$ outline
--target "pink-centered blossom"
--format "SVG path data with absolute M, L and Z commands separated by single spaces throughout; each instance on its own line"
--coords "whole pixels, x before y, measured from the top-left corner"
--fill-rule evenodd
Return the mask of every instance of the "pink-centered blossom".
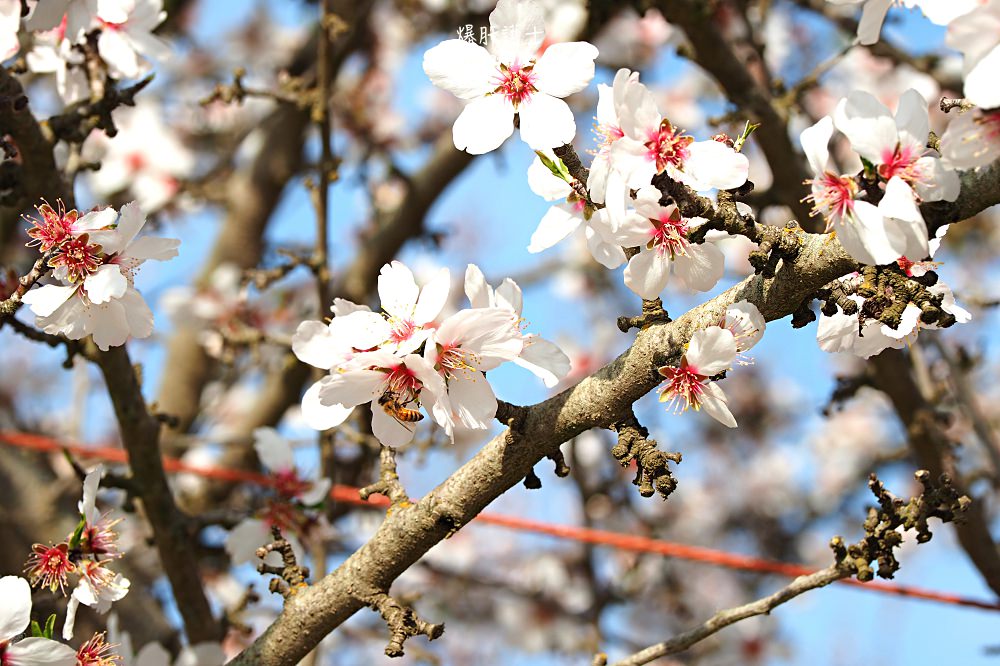
M 623 136 L 613 144 L 610 154 L 611 169 L 622 177 L 608 176 L 605 202 L 615 223 L 623 217 L 628 199 L 628 191 L 649 185 L 655 175 L 665 173 L 671 178 L 698 191 L 714 189 L 731 189 L 743 185 L 747 179 L 749 163 L 746 157 L 725 143 L 713 140 L 697 141 L 660 114 L 651 91 L 641 83 L 633 82 L 628 85 L 616 110 Z
M 665 379 L 665 384 L 660 390 L 659 400 L 666 403 L 676 413 L 692 408 L 697 411 L 703 408 L 712 417 L 727 427 L 735 428 L 737 424 L 727 405 L 725 394 L 710 378 L 729 369 L 737 356 L 737 341 L 730 330 L 715 325 L 694 333 L 679 366 L 662 366 L 658 371 Z
M 357 355 L 336 373 L 328 375 L 319 382 L 318 397 L 320 404 L 327 406 L 337 406 L 342 415 L 341 422 L 347 418 L 356 406 L 371 402 L 372 432 L 383 444 L 393 447 L 403 446 L 411 441 L 416 431 L 412 424 L 420 418 L 418 410 L 423 407 L 450 433 L 452 427 L 444 380 L 429 361 L 415 354 L 401 356 L 379 349 Z
M 624 136 L 619 115 L 619 109 L 623 108 L 630 88 L 638 83 L 639 73 L 623 68 L 617 71 L 611 87 L 604 84 L 598 84 L 598 100 L 594 132 L 598 140 L 598 145 L 589 172 L 587 186 L 592 202 L 604 204 L 609 177 L 624 177 L 620 174 L 612 171 L 611 152 L 616 142 Z
M 446 386 L 447 399 L 439 401 L 433 411 L 438 422 L 452 435 L 452 423 L 470 429 L 486 429 L 496 414 L 498 404 L 491 386 L 482 373 L 492 370 L 505 362 L 517 359 L 524 349 L 525 341 L 518 327 L 519 315 L 510 307 L 479 307 L 460 311 L 445 319 L 425 345 L 424 358 Z
M 833 231 L 844 248 L 853 258 L 863 263 L 877 265 L 893 262 L 903 255 L 922 258 L 928 255 L 927 230 L 910 186 L 897 174 L 890 174 L 883 197 L 877 206 L 866 200 L 855 178 L 834 172 L 829 153 L 828 144 L 833 134 L 834 124 L 830 117 L 825 117 L 801 133 L 800 142 L 815 176 L 808 181 L 812 193 L 805 199 L 813 202 L 813 214 L 821 215 L 825 219 L 827 232 Z
M 916 90 L 910 89 L 901 95 L 895 115 L 871 94 L 857 90 L 839 102 L 833 117 L 835 126 L 850 140 L 852 148 L 875 167 L 878 176 L 886 182 L 897 176 L 912 189 L 920 201 L 954 201 L 959 193 L 960 185 L 957 173 L 945 165 L 927 145 L 929 134 L 929 118 L 927 102 Z
M 492 34 L 489 49 L 460 39 L 448 40 L 426 51 L 422 68 L 434 84 L 469 102 L 455 122 L 452 132 L 455 146 L 472 154 L 482 154 L 496 149 L 513 133 L 515 113 L 518 117 L 521 137 L 534 150 L 553 148 L 571 142 L 576 132 L 575 120 L 569 106 L 561 99 L 584 88 L 594 76 L 594 60 L 599 53 L 594 46 L 585 42 L 552 43 L 540 57 L 537 52 L 544 39 L 543 9 L 535 0 L 500 0 L 490 16 Z
M 23 578 L 12 576 L 0 577 L 0 659 L 2 666 L 76 666 L 76 653 L 71 647 L 47 638 L 30 637 L 15 641 L 16 637 L 24 633 L 29 628 L 32 603 L 30 585 Z
M 124 344 L 129 336 L 140 338 L 147 337 L 152 333 L 153 315 L 141 295 L 134 287 L 135 274 L 143 263 L 150 259 L 164 261 L 177 255 L 180 240 L 154 237 L 136 238 L 146 219 L 137 205 L 132 203 L 123 206 L 117 218 L 113 209 L 106 209 L 94 218 L 103 224 L 115 225 L 86 230 L 79 227 L 58 246 L 67 250 L 56 250 L 53 275 L 62 284 L 48 284 L 26 293 L 23 300 L 36 316 L 36 324 L 49 334 L 61 334 L 70 339 L 81 339 L 91 334 L 101 350 Z M 83 216 L 81 223 L 90 216 Z
M 713 288 L 724 274 L 725 255 L 710 241 L 699 243 L 690 242 L 688 233 L 707 221 L 702 218 L 683 218 L 675 205 L 663 206 L 659 204 L 661 193 L 657 188 L 648 185 L 640 189 L 635 200 L 635 211 L 627 214 L 621 224 L 614 232 L 615 241 L 626 247 L 639 247 L 639 252 L 629 260 L 624 276 L 626 286 L 642 298 L 649 300 L 659 297 L 668 281 L 671 270 L 686 287 L 699 291 L 707 291 Z

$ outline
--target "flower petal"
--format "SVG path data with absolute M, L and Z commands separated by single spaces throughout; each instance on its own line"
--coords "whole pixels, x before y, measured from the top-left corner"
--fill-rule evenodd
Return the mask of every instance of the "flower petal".
M 121 272 L 118 265 L 112 264 L 107 264 L 99 267 L 97 271 L 86 278 L 84 282 L 84 288 L 91 301 L 95 304 L 105 303 L 113 299 L 121 298 L 128 288 L 128 280 Z
M 270 472 L 275 473 L 294 471 L 295 467 L 292 449 L 288 441 L 279 434 L 273 427 L 259 427 L 254 430 L 254 448 L 260 461 Z
M 414 322 L 418 325 L 425 325 L 432 322 L 437 318 L 447 301 L 451 285 L 450 272 L 447 268 L 440 268 L 434 276 L 422 289 L 416 303 L 413 316 Z
M 328 430 L 337 426 L 344 422 L 354 410 L 354 406 L 346 407 L 342 405 L 325 405 L 320 402 L 319 393 L 322 387 L 322 381 L 313 384 L 303 396 L 301 407 L 303 419 L 308 427 L 320 431 Z
M 457 149 L 466 151 L 471 154 L 483 154 L 498 148 L 513 132 L 513 108 L 503 95 L 491 95 L 475 99 L 466 106 L 456 120 L 453 127 L 453 141 Z
M 423 69 L 434 85 L 450 92 L 460 98 L 470 100 L 484 95 L 492 89 L 491 79 L 497 72 L 497 60 L 486 49 L 477 44 L 458 39 L 451 39 L 438 44 L 425 52 L 423 60 Z
M 565 42 L 550 45 L 537 61 L 533 71 L 536 77 L 536 88 L 540 91 L 561 99 L 585 88 L 593 78 L 595 73 L 594 61 L 598 55 L 598 48 L 587 42 Z
M 677 255 L 673 261 L 675 274 L 687 287 L 699 291 L 710 291 L 724 275 L 725 269 L 725 256 L 721 250 L 712 243 L 706 242 L 699 245 L 692 245 L 687 248 L 687 255 Z
M 490 14 L 489 19 L 491 30 L 490 50 L 503 62 L 509 65 L 516 62 L 525 63 L 534 57 L 545 36 L 544 11 L 537 2 L 525 2 L 521 0 L 499 0 L 495 8 Z
M 0 641 L 8 640 L 20 634 L 26 630 L 30 622 L 30 613 L 32 604 L 30 586 L 26 580 L 17 576 L 5 576 L 0 579 L 0 599 L 4 600 L 0 608 Z
M 531 253 L 537 253 L 552 247 L 577 229 L 583 220 L 582 216 L 576 213 L 574 207 L 569 204 L 564 203 L 551 206 L 541 220 L 538 226 L 532 235 L 527 250 Z
M 712 376 L 730 368 L 737 355 L 737 346 L 735 337 L 730 330 L 717 326 L 711 326 L 697 331 L 692 335 L 686 355 L 688 363 L 699 375 Z
M 630 259 L 624 273 L 624 282 L 628 288 L 645 300 L 652 300 L 659 296 L 667 284 L 669 273 L 669 260 L 655 251 L 648 251 L 644 249 Z
M 13 665 L 36 666 L 73 666 L 77 663 L 76 656 L 76 651 L 69 646 L 50 639 L 38 637 L 28 637 L 8 647 L 5 662 Z
M 571 368 L 570 358 L 554 343 L 538 336 L 527 336 L 521 355 L 513 360 L 515 364 L 528 370 L 540 378 L 546 387 L 552 388 L 564 377 L 568 374 Z
M 713 418 L 724 425 L 730 428 L 737 428 L 737 423 L 728 407 L 725 395 L 721 388 L 714 382 L 710 382 L 704 385 L 704 392 L 701 397 L 701 407 Z
M 519 107 L 520 127 L 521 138 L 534 150 L 553 148 L 572 142 L 576 132 L 575 120 L 572 112 L 566 102 L 542 92 L 538 92 Z
M 49 317 L 79 290 L 77 285 L 64 286 L 56 285 L 44 285 L 39 288 L 28 291 L 22 298 L 22 302 L 28 305 L 33 313 L 39 317 Z
M 372 411 L 372 431 L 374 435 L 383 445 L 398 448 L 411 442 L 415 433 L 415 425 L 402 422 L 390 415 L 378 405 L 373 403 L 371 407 Z

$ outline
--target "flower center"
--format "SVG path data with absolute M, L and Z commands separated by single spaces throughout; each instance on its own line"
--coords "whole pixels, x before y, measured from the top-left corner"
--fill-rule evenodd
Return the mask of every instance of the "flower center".
M 67 582 L 67 576 L 76 571 L 76 567 L 70 559 L 68 546 L 65 542 L 54 546 L 46 546 L 40 543 L 34 545 L 26 567 L 26 571 L 33 585 L 40 585 L 49 588 L 53 593 L 57 587 L 64 592 L 64 587 Z
M 679 367 L 661 367 L 658 372 L 666 378 L 666 385 L 660 390 L 659 401 L 668 403 L 667 407 L 677 413 L 685 411 L 692 406 L 696 411 L 700 409 L 703 394 L 705 377 L 699 374 L 693 366 L 689 365 L 686 358 L 683 358 Z
M 910 146 L 897 145 L 893 152 L 883 151 L 882 162 L 878 167 L 879 175 L 888 180 L 896 175 L 909 183 L 919 182 L 924 175 L 917 163 L 919 156 Z
M 117 645 L 108 644 L 105 639 L 105 632 L 95 634 L 82 645 L 78 649 L 76 654 L 77 662 L 77 666 L 114 666 L 120 663 L 120 657 L 110 651 Z
M 67 213 L 61 201 L 58 201 L 59 211 L 54 210 L 47 202 L 37 209 L 42 219 L 37 219 L 25 217 L 26 221 L 30 222 L 34 227 L 26 232 L 33 239 L 27 246 L 38 244 L 40 251 L 44 253 L 59 245 L 71 235 L 72 228 L 78 218 L 78 212 L 74 209 Z
M 857 183 L 851 178 L 847 176 L 839 176 L 830 172 L 825 172 L 820 178 L 805 181 L 812 189 L 811 194 L 807 196 L 802 201 L 813 201 L 812 215 L 822 215 L 827 221 L 826 233 L 831 230 L 834 221 L 848 216 L 853 209 L 853 205 L 858 188 Z
M 419 400 L 419 394 L 423 386 L 422 382 L 417 378 L 413 371 L 403 364 L 401 364 L 387 370 L 386 384 L 386 392 L 394 394 L 400 403 L 407 403 Z
M 535 85 L 536 77 L 533 71 L 534 61 L 530 61 L 528 65 L 522 66 L 516 63 L 510 66 L 500 62 L 497 74 L 493 81 L 497 86 L 492 94 L 503 94 L 516 110 L 520 104 L 529 101 L 532 93 L 537 92 Z
M 390 318 L 391 331 L 390 336 L 390 340 L 395 343 L 399 344 L 409 339 L 413 334 L 417 327 L 415 323 L 412 319 L 406 319 Z
M 84 234 L 75 238 L 67 238 L 60 244 L 56 253 L 48 262 L 51 268 L 65 268 L 67 275 L 67 279 L 71 282 L 81 281 L 95 271 L 100 264 L 98 256 L 100 252 L 100 245 L 90 244 L 88 235 Z
M 687 239 L 688 228 L 686 222 L 680 215 L 679 210 L 673 209 L 669 216 L 650 221 L 653 225 L 652 237 L 647 243 L 647 249 L 656 251 L 662 256 L 668 256 L 672 261 L 677 255 L 686 256 L 689 243 Z
M 645 145 L 647 149 L 647 159 L 655 162 L 657 173 L 661 173 L 670 165 L 680 169 L 684 162 L 689 156 L 690 152 L 688 146 L 694 141 L 693 137 L 684 136 L 683 132 L 672 126 L 668 119 L 663 119 L 657 131 L 650 133 L 649 138 Z
M 597 138 L 598 144 L 596 154 L 604 155 L 609 153 L 613 144 L 625 135 L 620 126 L 612 124 L 594 124 L 593 131 Z
M 295 470 L 283 470 L 274 474 L 275 484 L 275 489 L 278 494 L 285 498 L 291 499 L 305 492 L 311 485 L 309 482 L 299 479 Z
M 479 365 L 479 359 L 476 354 L 455 344 L 438 344 L 439 353 L 438 360 L 438 370 L 447 378 L 457 377 L 461 373 L 467 375 L 472 373 L 474 377 Z

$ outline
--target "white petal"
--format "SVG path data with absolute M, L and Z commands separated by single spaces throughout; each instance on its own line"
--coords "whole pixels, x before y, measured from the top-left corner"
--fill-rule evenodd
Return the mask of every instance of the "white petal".
M 724 425 L 730 428 L 737 428 L 737 423 L 729 409 L 723 392 L 716 382 L 710 382 L 704 385 L 704 393 L 701 399 L 701 407 L 713 418 Z
M 846 98 L 841 100 L 834 113 L 834 121 L 837 128 L 848 137 L 854 150 L 875 164 L 881 164 L 884 152 L 891 152 L 895 150 L 898 139 L 896 124 L 888 109 L 869 93 L 861 91 L 854 91 Z
M 918 159 L 916 165 L 923 177 L 923 178 L 914 183 L 914 189 L 922 201 L 954 201 L 958 197 L 961 187 L 959 174 L 951 167 L 955 165 L 946 165 L 944 161 L 933 156 L 925 156 Z
M 493 305 L 492 289 L 486 281 L 485 277 L 480 268 L 474 264 L 468 264 L 466 272 L 464 285 L 466 295 L 470 302 L 471 308 L 485 308 Z
M 271 541 L 270 530 L 265 522 L 257 519 L 245 519 L 239 523 L 228 533 L 225 543 L 225 549 L 229 554 L 233 564 L 237 565 L 246 562 L 255 562 L 259 561 L 255 553 L 256 549 L 267 544 Z
M 72 640 L 74 633 L 76 615 L 80 605 L 80 600 L 76 597 L 74 589 L 74 595 L 70 597 L 67 606 L 66 614 L 61 635 L 64 640 Z
M 171 258 L 178 256 L 179 239 L 146 236 L 137 240 L 130 245 L 127 250 L 128 256 L 141 261 L 151 260 L 165 261 Z
M 92 315 L 92 322 L 93 328 L 92 333 L 95 344 L 103 351 L 107 351 L 111 347 L 115 347 L 123 345 L 129 337 L 129 325 L 125 310 L 120 300 L 112 300 L 99 307 L 90 308 Z
M 141 339 L 150 336 L 153 330 L 153 313 L 139 292 L 130 287 L 118 301 L 123 308 L 127 324 L 128 333 L 131 337 Z
M 867 0 L 863 7 L 862 17 L 858 26 L 858 38 L 861 45 L 870 45 L 876 43 L 879 39 L 881 28 L 888 10 L 892 4 L 893 0 Z
M 909 186 L 898 177 L 894 177 L 887 183 L 885 196 L 878 206 L 883 215 L 886 232 L 893 248 L 911 260 L 920 260 L 930 255 L 927 234 L 927 228 Z
M 540 378 L 546 387 L 552 388 L 564 377 L 568 374 L 571 368 L 571 363 L 569 358 L 555 343 L 536 336 L 530 336 L 525 342 L 521 355 L 512 362 L 528 370 Z
M 290 444 L 272 427 L 259 427 L 254 430 L 254 448 L 261 463 L 270 471 L 274 473 L 293 471 L 295 467 L 293 454 Z
M 525 2 L 521 0 L 499 0 L 494 11 L 490 13 L 491 39 L 489 43 L 490 50 L 504 63 L 511 64 L 518 62 L 523 64 L 532 59 L 544 40 L 545 33 L 544 14 L 541 6 L 535 2 Z
M 838 240 L 851 257 L 860 262 L 872 265 L 880 265 L 894 262 L 902 253 L 894 247 L 885 229 L 882 213 L 874 206 L 866 202 L 854 202 L 854 213 L 852 217 L 837 221 L 834 225 Z
M 817 327 L 817 341 L 821 350 L 830 353 L 851 351 L 858 341 L 858 314 L 848 316 L 839 309 L 837 313 L 832 316 L 821 315 Z
M 576 132 L 575 120 L 567 102 L 539 91 L 533 94 L 527 101 L 519 106 L 520 128 L 522 140 L 535 150 L 554 148 L 572 142 Z
M 688 363 L 699 375 L 712 376 L 730 368 L 737 355 L 737 346 L 735 337 L 730 330 L 717 326 L 711 326 L 697 331 L 692 335 L 686 355 Z
M 49 639 L 37 637 L 28 637 L 8 647 L 5 662 L 15 666 L 73 666 L 77 663 L 76 656 L 76 651 L 67 645 Z
M 742 300 L 727 307 L 725 318 L 725 327 L 736 336 L 738 352 L 745 352 L 755 346 L 763 336 L 766 325 L 765 319 L 755 305 L 746 300 Z
M 556 97 L 562 98 L 585 88 L 593 78 L 595 73 L 594 60 L 598 55 L 598 48 L 586 42 L 567 42 L 550 45 L 538 60 L 533 71 L 536 77 L 536 88 L 540 91 Z
M 483 154 L 498 148 L 513 132 L 513 108 L 503 95 L 491 95 L 475 99 L 466 106 L 456 120 L 453 129 L 453 141 L 457 149 L 466 151 L 472 154 Z
M 0 599 L 4 600 L 0 608 L 0 641 L 8 640 L 25 631 L 30 624 L 30 613 L 32 604 L 30 586 L 25 579 L 15 576 L 4 576 L 0 581 Z
M 725 269 L 725 255 L 712 243 L 706 242 L 700 245 L 690 245 L 687 251 L 687 256 L 681 255 L 676 256 L 674 260 L 674 271 L 679 279 L 689 288 L 699 291 L 710 291 L 724 275 Z
M 342 348 L 331 334 L 328 326 L 318 321 L 303 321 L 298 326 L 292 338 L 292 351 L 298 359 L 320 369 L 328 370 L 343 360 Z
M 419 294 L 419 290 L 411 270 L 398 260 L 382 266 L 377 282 L 377 286 L 382 309 L 390 315 L 406 319 L 411 318 Z
M 330 479 L 324 478 L 313 482 L 310 488 L 297 497 L 305 506 L 314 506 L 322 502 L 328 497 L 332 483 Z
M 486 429 L 495 416 L 497 408 L 497 401 L 490 385 L 486 378 L 478 374 L 467 376 L 460 375 L 449 380 L 449 394 L 453 411 L 459 424 L 470 429 Z
M 322 380 L 322 385 L 319 391 L 320 402 L 325 405 L 342 405 L 346 407 L 351 407 L 371 401 L 384 387 L 386 375 L 382 371 L 361 369 L 328 376 Z
M 512 310 L 517 316 L 521 315 L 523 307 L 523 295 L 521 290 L 517 283 L 510 278 L 505 278 L 495 291 L 495 306 Z
M 900 142 L 904 145 L 909 145 L 921 152 L 927 143 L 929 132 L 929 118 L 927 102 L 915 89 L 909 89 L 900 96 L 895 116 Z
M 97 271 L 86 278 L 84 282 L 84 288 L 91 301 L 96 304 L 105 303 L 113 299 L 121 298 L 128 288 L 128 281 L 116 264 L 107 264 L 99 267 Z
M 433 278 L 424 286 L 416 303 L 413 318 L 414 322 L 419 325 L 424 325 L 434 321 L 438 316 L 447 301 L 451 285 L 450 273 L 447 268 L 442 268 L 436 272 Z
M 495 87 L 491 83 L 491 78 L 497 73 L 497 63 L 495 58 L 482 46 L 459 39 L 451 39 L 443 42 L 425 52 L 423 60 L 423 69 L 435 86 L 447 90 L 461 99 L 473 99 L 483 95 Z
M 143 66 L 137 53 L 121 31 L 104 29 L 99 35 L 97 45 L 100 56 L 120 78 L 131 79 L 139 78 L 142 72 Z
M 28 291 L 22 298 L 22 302 L 29 306 L 32 312 L 39 317 L 49 317 L 70 298 L 74 295 L 78 288 L 77 286 L 44 285 L 39 288 Z
M 691 187 L 699 192 L 709 189 L 730 189 L 739 187 L 745 183 L 748 177 L 749 163 L 747 157 L 724 144 L 716 141 L 693 142 L 689 147 L 689 157 L 684 161 L 683 172 L 692 179 Z
M 823 174 L 827 169 L 829 161 L 829 152 L 828 145 L 833 133 L 833 119 L 829 116 L 825 116 L 800 134 L 800 142 L 814 174 Z
M 86 475 L 83 484 L 82 498 L 78 506 L 79 511 L 89 523 L 96 522 L 97 515 L 96 506 L 96 498 L 99 485 L 103 471 L 103 465 L 99 465 Z
M 308 427 L 321 431 L 336 427 L 345 421 L 354 410 L 354 406 L 347 407 L 340 405 L 325 405 L 320 402 L 319 393 L 323 382 L 315 382 L 306 392 L 303 397 L 301 407 L 303 419 Z
M 979 122 L 979 116 L 971 112 L 960 115 L 952 120 L 941 138 L 941 150 L 943 158 L 947 161 L 949 166 L 964 169 L 974 168 L 990 164 L 1000 156 L 1000 139 L 989 130 L 989 126 Z
M 996 83 L 1000 75 L 1000 44 L 979 61 L 972 70 L 968 72 L 965 78 L 964 92 L 967 100 L 984 109 L 992 109 L 1000 106 L 1000 87 Z
M 615 269 L 625 262 L 627 258 L 624 251 L 621 246 L 613 242 L 608 242 L 602 234 L 594 229 L 592 225 L 585 228 L 588 247 L 594 259 L 603 266 L 609 269 Z
M 564 203 L 552 206 L 541 219 L 538 226 L 532 235 L 527 250 L 531 253 L 536 253 L 546 250 L 561 241 L 578 228 L 584 217 L 576 213 L 572 205 Z
M 73 226 L 74 232 L 78 235 L 84 232 L 89 232 L 107 228 L 114 224 L 118 217 L 118 212 L 111 207 L 107 207 L 99 210 L 89 212 L 78 219 Z
M 375 437 L 384 445 L 396 448 L 404 446 L 412 441 L 415 431 L 415 424 L 401 422 L 387 413 L 378 405 L 373 402 L 372 407 L 372 431 Z
M 657 298 L 666 286 L 669 274 L 669 260 L 655 251 L 642 250 L 630 259 L 624 273 L 624 282 L 628 288 L 645 300 L 651 300 Z
M 657 107 L 655 99 L 651 91 L 643 84 L 636 82 L 632 85 L 627 86 L 621 104 L 616 105 L 621 128 L 626 137 L 639 142 L 640 144 L 648 140 L 648 133 L 657 131 L 662 119 Z

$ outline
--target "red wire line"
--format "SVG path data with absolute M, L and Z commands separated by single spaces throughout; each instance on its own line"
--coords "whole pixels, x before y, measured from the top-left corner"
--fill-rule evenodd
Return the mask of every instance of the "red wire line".
M 478 522 L 580 542 L 636 552 L 650 553 L 683 560 L 707 563 L 731 569 L 793 577 L 812 574 L 815 570 L 804 566 L 610 531 L 548 523 L 502 514 L 483 512 L 474 519 Z M 95 447 L 64 443 L 46 436 L 20 432 L 0 431 L 0 442 L 21 448 L 45 452 L 66 451 L 79 457 L 127 464 L 127 454 L 123 449 L 111 447 Z M 874 581 L 863 582 L 848 577 L 834 582 L 878 592 L 1000 612 L 1000 604 L 921 588 Z M 274 478 L 257 472 L 227 468 L 193 465 L 174 458 L 163 457 L 165 471 L 189 473 L 230 482 L 245 482 L 263 486 L 274 486 Z M 360 498 L 358 488 L 335 484 L 330 491 L 331 499 L 361 506 L 382 507 L 389 505 L 389 500 L 381 495 L 373 495 L 367 501 Z

